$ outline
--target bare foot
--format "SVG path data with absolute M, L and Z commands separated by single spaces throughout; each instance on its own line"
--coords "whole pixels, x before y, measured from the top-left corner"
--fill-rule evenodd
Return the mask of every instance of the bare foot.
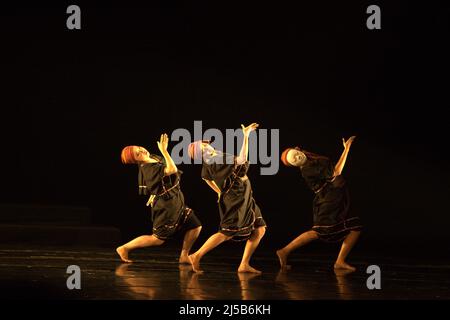
M 122 261 L 128 263 L 132 263 L 133 261 L 129 259 L 128 258 L 128 251 L 124 248 L 121 246 L 116 249 L 116 251 L 119 255 Z
M 287 256 L 282 249 L 278 250 L 277 249 L 276 253 L 279 259 L 281 269 L 286 271 L 291 269 L 291 266 L 289 265 L 287 265 Z
M 182 255 L 184 256 L 180 256 L 179 260 L 179 264 L 187 264 L 191 265 L 191 262 L 188 256 L 189 255 Z
M 356 268 L 355 268 L 348 264 L 344 262 L 336 262 L 334 266 L 334 269 L 339 269 L 348 270 L 352 272 L 356 271 Z
M 192 266 L 193 271 L 197 273 L 201 273 L 203 272 L 200 268 L 200 258 L 195 254 L 191 254 L 193 255 L 189 255 L 188 257 Z
M 252 273 L 261 274 L 262 272 L 254 268 L 249 265 L 243 265 L 241 264 L 238 269 L 238 272 L 241 273 Z
M 344 277 L 354 272 L 353 270 L 343 269 L 334 269 L 334 272 L 337 278 L 338 279 L 342 277 Z
M 256 277 L 262 276 L 260 275 L 263 273 L 247 273 L 241 272 L 237 274 L 240 281 L 248 281 Z

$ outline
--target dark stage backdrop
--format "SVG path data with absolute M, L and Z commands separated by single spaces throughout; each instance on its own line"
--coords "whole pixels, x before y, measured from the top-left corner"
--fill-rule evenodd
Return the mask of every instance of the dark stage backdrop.
M 259 122 L 262 129 L 280 129 L 280 148 L 297 145 L 337 160 L 342 150 L 341 137 L 357 136 L 344 171 L 350 187 L 353 209 L 363 218 L 366 245 L 407 248 L 432 242 L 436 251 L 446 247 L 449 239 L 450 218 L 448 204 L 450 176 L 446 157 L 448 117 L 444 116 L 447 100 L 449 62 L 448 37 L 450 10 L 441 2 L 375 1 L 382 9 L 382 30 L 368 30 L 366 9 L 370 2 L 311 1 L 294 4 L 274 2 L 245 5 L 241 2 L 198 1 L 191 3 L 152 1 L 146 5 L 125 1 L 119 3 L 77 2 L 82 12 L 82 30 L 71 31 L 66 28 L 66 8 L 73 2 L 41 3 L 2 7 L 0 23 L 2 92 L 0 96 L 2 151 L 0 203 L 52 204 L 92 207 L 95 224 L 119 226 L 124 241 L 150 230 L 151 226 L 145 198 L 137 196 L 136 168 L 120 164 L 120 149 L 127 144 L 140 144 L 157 153 L 156 141 L 161 133 L 184 127 L 193 133 L 193 121 L 202 119 L 204 128 L 238 128 L 241 123 Z M 255 197 L 269 226 L 264 245 L 279 246 L 310 227 L 312 222 L 311 205 L 313 195 L 306 188 L 295 170 L 281 167 L 277 176 L 261 176 L 257 163 L 249 171 Z M 218 216 L 213 192 L 200 180 L 200 166 L 181 165 L 185 197 L 204 224 L 203 238 L 217 230 Z

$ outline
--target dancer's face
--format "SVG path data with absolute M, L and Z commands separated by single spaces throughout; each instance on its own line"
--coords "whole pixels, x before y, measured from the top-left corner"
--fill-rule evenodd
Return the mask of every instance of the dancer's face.
M 300 167 L 301 166 L 306 162 L 306 155 L 302 152 L 299 150 L 295 149 L 291 149 L 287 154 L 286 160 L 291 164 L 291 165 Z
M 210 144 L 206 143 L 202 143 L 202 152 L 204 157 L 209 158 L 213 156 L 216 153 L 215 150 Z
M 150 154 L 145 148 L 141 147 L 134 147 L 133 150 L 136 161 L 141 162 L 151 162 Z

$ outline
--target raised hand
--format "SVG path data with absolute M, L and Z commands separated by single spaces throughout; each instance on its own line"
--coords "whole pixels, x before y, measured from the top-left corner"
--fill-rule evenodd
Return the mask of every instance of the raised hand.
M 161 153 L 167 152 L 168 145 L 169 141 L 168 135 L 166 134 L 162 134 L 160 138 L 160 141 L 157 141 L 157 144 L 159 149 Z
M 344 138 L 342 138 L 344 148 L 349 149 L 353 142 L 356 137 L 357 136 L 351 136 L 346 142 Z
M 246 127 L 242 124 L 241 125 L 242 130 L 244 135 L 247 136 L 249 136 L 250 133 L 255 130 L 259 127 L 259 124 L 255 123 L 254 123 L 250 124 L 250 125 Z

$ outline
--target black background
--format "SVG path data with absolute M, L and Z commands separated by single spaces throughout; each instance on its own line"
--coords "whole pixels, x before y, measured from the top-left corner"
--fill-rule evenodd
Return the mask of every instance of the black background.
M 344 171 L 350 187 L 353 207 L 363 219 L 365 246 L 406 253 L 409 249 L 418 257 L 431 253 L 442 254 L 448 248 L 450 216 L 448 208 L 449 184 L 447 125 L 449 54 L 448 43 L 450 10 L 443 2 L 374 1 L 326 1 L 253 3 L 206 1 L 184 2 L 152 1 L 146 4 L 135 2 L 63 2 L 53 4 L 44 2 L 3 6 L 0 20 L 2 92 L 0 96 L 2 151 L 0 203 L 57 204 L 93 208 L 95 224 L 116 226 L 121 229 L 124 241 L 152 230 L 145 200 L 137 195 L 136 168 L 121 165 L 120 149 L 127 144 L 142 145 L 157 153 L 156 141 L 161 133 L 184 127 L 193 132 L 193 120 L 203 120 L 203 128 L 237 128 L 243 123 L 257 122 L 265 129 L 280 128 L 280 148 L 297 145 L 337 160 L 342 150 L 341 137 L 357 136 Z M 249 170 L 255 196 L 269 227 L 262 246 L 279 247 L 312 225 L 311 195 L 295 171 L 284 167 L 274 176 L 259 176 L 259 164 Z M 215 194 L 200 180 L 200 167 L 182 165 L 184 191 L 188 205 L 195 209 L 204 226 L 202 239 L 217 230 L 218 218 Z M 82 30 L 66 29 L 66 7 L 78 3 L 82 12 Z M 366 8 L 371 4 L 380 5 L 382 13 L 382 30 L 368 30 Z

